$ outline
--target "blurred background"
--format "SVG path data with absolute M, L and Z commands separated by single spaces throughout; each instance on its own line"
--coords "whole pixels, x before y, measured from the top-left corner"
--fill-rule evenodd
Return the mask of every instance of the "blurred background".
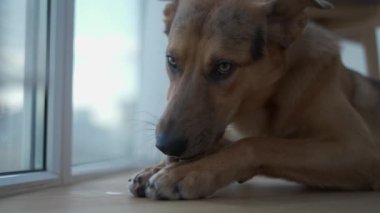
M 165 72 L 165 54 L 166 38 L 163 33 L 162 12 L 165 2 L 153 0 L 76 0 L 75 5 L 73 78 L 72 83 L 73 99 L 71 165 L 74 167 L 105 162 L 124 162 L 144 164 L 154 163 L 161 157 L 154 149 L 154 127 L 165 105 L 165 95 L 168 84 Z M 49 79 L 50 72 L 47 68 L 49 57 L 48 46 L 49 0 L 0 0 L 0 175 L 41 170 L 46 169 L 46 134 Z M 321 11 L 312 9 L 308 11 L 313 20 L 335 32 L 341 37 L 342 59 L 345 65 L 365 75 L 379 78 L 380 24 L 380 11 L 378 1 L 353 1 L 333 1 L 336 5 L 336 9 L 331 11 Z

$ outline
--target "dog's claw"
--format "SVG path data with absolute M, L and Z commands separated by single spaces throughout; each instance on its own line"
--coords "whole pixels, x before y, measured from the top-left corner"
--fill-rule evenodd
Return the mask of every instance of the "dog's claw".
M 173 192 L 176 194 L 180 194 L 180 187 L 178 183 L 177 183 L 173 189 Z
M 137 176 L 134 180 L 135 183 L 140 184 L 142 183 L 142 177 L 141 176 Z
M 145 197 L 145 188 L 144 187 L 140 187 L 136 189 L 136 195 L 139 197 Z

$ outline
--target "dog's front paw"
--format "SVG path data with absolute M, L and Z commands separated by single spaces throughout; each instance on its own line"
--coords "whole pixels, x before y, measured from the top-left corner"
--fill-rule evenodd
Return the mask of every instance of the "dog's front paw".
M 149 179 L 161 169 L 161 167 L 154 167 L 152 168 L 148 168 L 143 170 L 135 175 L 135 177 L 129 180 L 131 183 L 129 186 L 129 190 L 134 196 L 139 197 L 145 197 L 145 192 L 147 184 Z
M 215 182 L 215 177 L 211 172 L 198 170 L 193 168 L 181 165 L 183 166 L 171 167 L 163 169 L 151 177 L 147 186 L 145 193 L 146 197 L 153 199 L 160 200 L 181 200 L 185 199 L 188 200 L 199 199 L 204 198 L 213 194 L 217 189 Z

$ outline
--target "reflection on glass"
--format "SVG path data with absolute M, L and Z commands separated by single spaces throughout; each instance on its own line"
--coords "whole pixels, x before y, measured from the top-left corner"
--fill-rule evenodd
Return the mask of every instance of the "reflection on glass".
M 130 142 L 134 135 L 132 130 L 136 104 L 137 92 L 138 46 L 139 42 L 138 37 L 139 33 L 138 25 L 140 0 L 115 0 L 111 1 L 105 0 L 76 0 L 74 78 L 73 102 L 74 106 L 73 135 L 73 150 L 72 161 L 73 165 L 79 165 L 128 157 L 130 150 Z

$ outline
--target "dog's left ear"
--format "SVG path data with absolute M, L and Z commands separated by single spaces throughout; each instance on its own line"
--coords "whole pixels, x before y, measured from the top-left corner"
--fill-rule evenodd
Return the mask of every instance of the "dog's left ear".
M 269 3 L 265 4 L 266 9 L 268 18 L 268 40 L 274 42 L 284 48 L 288 48 L 296 39 L 302 33 L 308 22 L 308 18 L 305 12 L 307 7 L 315 7 L 323 9 L 332 9 L 333 5 L 327 1 L 323 0 L 271 0 Z

